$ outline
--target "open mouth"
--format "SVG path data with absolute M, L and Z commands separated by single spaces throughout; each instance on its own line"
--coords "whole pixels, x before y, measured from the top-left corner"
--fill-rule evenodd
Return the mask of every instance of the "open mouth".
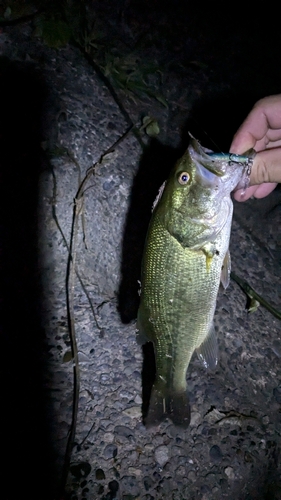
M 225 174 L 227 166 L 225 162 L 218 162 L 213 160 L 206 151 L 211 152 L 201 146 L 199 142 L 192 137 L 192 139 L 188 150 L 192 160 L 195 164 L 199 178 L 207 183 L 207 184 L 212 185 L 217 183 L 218 178 L 222 177 Z

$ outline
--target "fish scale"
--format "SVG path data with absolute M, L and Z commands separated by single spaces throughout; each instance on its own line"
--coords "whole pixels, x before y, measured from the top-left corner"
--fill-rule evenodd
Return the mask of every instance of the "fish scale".
M 167 416 L 177 425 L 188 426 L 190 418 L 190 410 L 187 394 L 186 373 L 191 357 L 196 349 L 205 366 L 215 367 L 218 357 L 213 321 L 219 284 L 222 274 L 224 286 L 228 284 L 230 269 L 230 261 L 228 252 L 233 206 L 230 196 L 231 191 L 240 182 L 249 166 L 245 160 L 237 165 L 226 161 L 225 156 L 213 159 L 194 139 L 186 153 L 173 170 L 155 204 L 147 235 L 142 265 L 141 296 L 137 325 L 140 337 L 153 342 L 154 346 L 156 366 L 156 379 L 152 389 L 148 414 L 145 420 L 147 426 L 158 423 Z

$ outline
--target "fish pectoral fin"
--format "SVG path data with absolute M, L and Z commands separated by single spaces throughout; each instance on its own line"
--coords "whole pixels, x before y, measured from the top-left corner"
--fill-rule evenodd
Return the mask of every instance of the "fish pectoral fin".
M 202 248 L 202 250 L 206 257 L 206 268 L 208 272 L 210 269 L 211 263 L 213 258 L 217 251 L 215 246 L 213 243 L 207 242 Z
M 223 263 L 222 269 L 221 272 L 221 282 L 225 290 L 228 286 L 230 281 L 231 263 L 231 259 L 229 249 L 226 253 Z
M 214 326 L 213 323 L 205 339 L 202 343 L 196 350 L 198 357 L 203 364 L 206 369 L 214 370 L 217 364 L 218 360 L 218 346 Z
M 177 392 L 170 388 L 164 387 L 156 382 L 153 386 L 151 394 L 148 413 L 144 420 L 145 425 L 149 428 L 158 424 L 166 418 L 168 417 L 175 425 L 185 428 L 190 424 L 190 408 L 187 391 Z

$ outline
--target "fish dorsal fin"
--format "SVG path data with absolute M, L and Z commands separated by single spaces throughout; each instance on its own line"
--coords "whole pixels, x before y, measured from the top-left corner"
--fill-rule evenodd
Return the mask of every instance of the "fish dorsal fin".
M 205 368 L 212 370 L 216 367 L 218 360 L 218 348 L 214 325 L 212 324 L 206 338 L 202 343 L 196 350 L 198 357 L 203 364 Z
M 221 282 L 225 290 L 228 286 L 230 281 L 231 263 L 231 259 L 229 250 L 227 250 L 223 263 L 221 273 Z

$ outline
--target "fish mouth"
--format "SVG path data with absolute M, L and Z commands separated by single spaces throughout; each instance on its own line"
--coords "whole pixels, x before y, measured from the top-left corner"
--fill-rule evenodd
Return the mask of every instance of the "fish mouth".
M 212 184 L 217 182 L 219 178 L 224 176 L 227 170 L 227 162 L 223 161 L 218 162 L 211 158 L 209 154 L 212 151 L 206 148 L 202 147 L 200 143 L 190 134 L 191 142 L 188 148 L 188 151 L 192 160 L 196 166 L 197 172 L 200 178 L 208 184 Z

